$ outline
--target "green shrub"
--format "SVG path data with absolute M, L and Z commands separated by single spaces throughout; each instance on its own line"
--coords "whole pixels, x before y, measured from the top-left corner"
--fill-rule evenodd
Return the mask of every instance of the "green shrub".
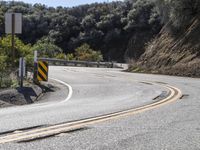
M 72 54 L 67 54 L 66 56 L 66 60 L 69 60 L 67 61 L 71 60 L 75 60 L 75 58 L 73 54 L 71 53 Z
M 59 59 L 66 59 L 66 55 L 63 53 L 61 53 L 57 55 L 56 58 Z
M 158 6 L 160 13 L 162 17 L 162 18 L 166 18 L 165 21 L 165 22 L 172 21 L 174 27 L 179 28 L 186 26 L 187 26 L 189 22 L 190 24 L 190 20 L 194 17 L 199 14 L 200 10 L 200 1 L 198 0 L 156 0 L 156 5 Z
M 28 55 L 33 55 L 33 52 L 31 50 L 31 46 L 32 45 L 28 44 L 27 45 L 22 42 L 19 38 L 15 37 L 15 48 L 14 46 L 15 52 L 15 56 L 14 61 L 12 55 L 13 51 L 12 53 L 11 39 L 11 35 L 7 35 L 7 36 L 2 38 L 1 40 L 0 38 L 0 53 L 1 57 L 4 57 L 4 62 L 7 66 L 11 66 L 12 62 L 16 65 L 14 66 L 18 66 L 19 62 L 19 58 L 22 57 L 26 57 Z
M 45 39 L 40 39 L 42 40 L 37 41 L 37 43 L 33 45 L 34 46 L 30 49 L 33 51 L 38 51 L 38 57 L 41 57 L 54 58 L 58 55 L 62 53 L 63 51 L 62 49 L 49 41 Z
M 9 77 L 5 77 L 3 78 L 2 87 L 7 88 L 12 86 L 12 82 L 13 83 L 11 78 Z
M 30 54 L 25 56 L 26 66 L 29 67 L 33 67 L 34 63 L 34 58 L 33 54 Z
M 4 86 L 3 85 L 3 80 L 4 82 L 3 77 L 5 76 L 6 66 L 6 61 L 7 57 L 5 56 L 0 56 L 0 87 Z
M 84 44 L 79 47 L 75 49 L 75 57 L 77 60 L 86 61 L 103 61 L 103 57 L 100 51 L 96 51 L 90 48 L 91 47 L 87 44 Z

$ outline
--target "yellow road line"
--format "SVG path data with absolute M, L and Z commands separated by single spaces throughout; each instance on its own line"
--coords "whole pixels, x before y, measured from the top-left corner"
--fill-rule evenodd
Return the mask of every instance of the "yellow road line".
M 0 144 L 17 141 L 21 141 L 26 140 L 36 139 L 40 137 L 45 137 L 51 135 L 59 134 L 60 133 L 65 132 L 78 128 L 97 123 L 115 119 L 132 115 L 144 112 L 145 111 L 146 111 L 157 108 L 172 102 L 178 99 L 182 96 L 182 94 L 180 90 L 174 87 L 170 86 L 162 86 L 170 90 L 170 95 L 166 98 L 160 101 L 133 109 L 128 110 L 110 114 L 97 117 L 95 117 L 88 119 L 84 119 L 82 120 L 69 123 L 68 123 L 46 127 L 25 132 L 12 134 L 1 137 L 0 138 Z

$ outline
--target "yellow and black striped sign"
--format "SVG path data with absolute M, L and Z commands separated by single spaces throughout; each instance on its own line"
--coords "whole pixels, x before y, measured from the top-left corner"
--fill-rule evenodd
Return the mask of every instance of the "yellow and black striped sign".
M 38 61 L 38 70 L 37 77 L 38 81 L 48 81 L 48 62 L 42 61 Z

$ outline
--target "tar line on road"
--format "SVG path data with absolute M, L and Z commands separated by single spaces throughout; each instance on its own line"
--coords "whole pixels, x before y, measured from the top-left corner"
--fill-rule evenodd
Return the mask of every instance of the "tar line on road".
M 53 136 L 63 133 L 81 129 L 84 128 L 89 125 L 95 124 L 106 121 L 111 120 L 117 119 L 128 116 L 133 115 L 140 113 L 157 108 L 170 103 L 177 100 L 182 96 L 182 92 L 177 88 L 169 85 L 161 85 L 164 87 L 168 89 L 169 89 L 170 93 L 167 97 L 159 101 L 143 106 L 140 107 L 127 110 L 113 113 L 95 117 L 84 119 L 78 121 L 74 121 L 66 123 L 44 127 L 37 129 L 33 129 L 26 131 L 14 132 L 9 134 L 3 135 L 0 136 L 0 144 L 2 144 L 12 142 L 26 142 Z M 152 83 L 150 84 L 154 84 L 156 83 Z

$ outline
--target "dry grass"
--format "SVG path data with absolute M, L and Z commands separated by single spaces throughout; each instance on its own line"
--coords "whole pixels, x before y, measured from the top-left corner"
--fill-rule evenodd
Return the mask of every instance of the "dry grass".
M 136 72 L 144 72 L 164 74 L 183 76 L 196 77 L 200 77 L 200 37 L 199 39 L 200 31 L 200 21 L 198 18 L 194 19 L 193 20 L 193 21 L 189 27 L 184 31 L 186 32 L 178 33 L 176 37 L 168 30 L 167 26 L 164 27 L 156 38 L 151 42 L 147 45 L 145 53 L 141 56 L 139 61 L 135 62 L 131 62 L 132 65 L 130 65 L 130 70 Z

